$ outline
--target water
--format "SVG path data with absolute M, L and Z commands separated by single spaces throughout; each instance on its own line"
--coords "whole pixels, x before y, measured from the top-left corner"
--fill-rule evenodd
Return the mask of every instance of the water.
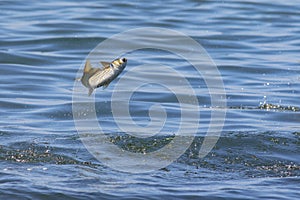
M 296 199 L 300 196 L 299 187 L 300 166 L 299 162 L 300 142 L 299 124 L 300 62 L 299 56 L 300 34 L 300 2 L 296 1 L 232 1 L 167 1 L 159 2 L 70 1 L 1 1 L 0 68 L 1 97 L 0 134 L 0 199 L 52 199 L 56 198 L 73 199 L 152 198 L 187 199 L 192 198 L 219 199 Z M 210 120 L 211 102 L 204 81 L 197 82 L 194 71 L 182 60 L 154 50 L 141 50 L 127 55 L 131 62 L 124 71 L 127 72 L 135 66 L 147 63 L 170 65 L 188 79 L 197 93 L 197 98 L 200 102 L 201 125 L 191 146 L 183 155 L 170 165 L 150 173 L 134 174 L 113 170 L 94 158 L 84 146 L 75 128 L 72 111 L 72 99 L 74 80 L 85 58 L 93 48 L 105 39 L 126 30 L 146 26 L 172 29 L 185 33 L 202 44 L 218 67 L 223 79 L 227 100 L 226 111 L 226 118 L 221 136 L 213 150 L 204 158 L 199 159 L 198 153 Z M 153 141 L 141 140 L 125 135 L 117 129 L 111 117 L 110 98 L 118 79 L 127 77 L 122 75 L 105 90 L 100 89 L 96 90 L 96 105 L 103 109 L 97 113 L 112 141 L 127 150 L 143 153 L 147 153 L 147 148 L 157 148 L 173 139 L 172 132 L 176 132 L 176 122 L 181 119 L 177 102 L 172 94 L 168 94 L 167 89 L 157 85 L 145 86 L 132 97 L 130 112 L 136 123 L 142 126 L 147 126 L 149 108 L 155 103 L 161 103 L 171 115 L 157 146 L 153 146 Z M 130 79 L 129 75 L 127 80 L 142 82 L 140 75 Z

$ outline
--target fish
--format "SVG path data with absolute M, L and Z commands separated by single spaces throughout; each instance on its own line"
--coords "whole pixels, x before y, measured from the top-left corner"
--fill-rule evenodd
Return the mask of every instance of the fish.
M 109 85 L 125 68 L 127 64 L 127 59 L 125 58 L 119 58 L 117 59 L 116 59 L 111 62 L 99 62 L 104 66 L 101 68 L 93 68 L 90 62 L 91 61 L 87 59 L 85 65 L 82 77 L 78 78 L 85 87 L 88 88 L 88 96 L 90 96 L 96 88 L 103 87 L 103 90 L 104 89 L 109 86 Z

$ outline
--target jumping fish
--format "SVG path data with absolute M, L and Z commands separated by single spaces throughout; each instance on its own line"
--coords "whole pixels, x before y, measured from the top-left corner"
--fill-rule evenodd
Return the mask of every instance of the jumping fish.
M 86 61 L 84 69 L 83 76 L 77 80 L 80 80 L 83 85 L 89 89 L 88 95 L 90 96 L 96 88 L 103 86 L 103 90 L 104 89 L 122 72 L 126 66 L 127 62 L 127 58 L 120 58 L 113 60 L 111 63 L 107 62 L 100 62 L 103 66 L 103 68 L 93 68 L 89 60 Z

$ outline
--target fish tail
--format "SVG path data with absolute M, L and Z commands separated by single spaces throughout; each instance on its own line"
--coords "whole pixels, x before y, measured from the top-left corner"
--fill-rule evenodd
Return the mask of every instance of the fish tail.
M 94 89 L 93 88 L 89 88 L 88 96 L 89 96 L 93 93 Z

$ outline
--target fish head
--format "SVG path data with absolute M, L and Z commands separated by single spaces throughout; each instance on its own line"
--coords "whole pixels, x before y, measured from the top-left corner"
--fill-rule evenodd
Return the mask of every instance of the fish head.
M 110 65 L 111 68 L 115 70 L 121 71 L 126 67 L 127 63 L 127 59 L 125 58 L 120 58 L 116 59 L 113 61 L 112 62 Z

